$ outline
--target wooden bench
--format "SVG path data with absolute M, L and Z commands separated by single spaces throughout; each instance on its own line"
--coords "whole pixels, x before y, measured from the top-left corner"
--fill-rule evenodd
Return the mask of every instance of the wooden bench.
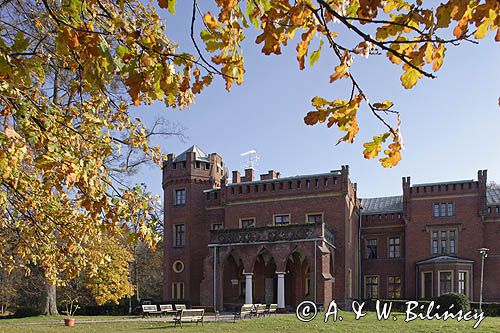
M 144 317 L 151 315 L 161 316 L 162 312 L 163 311 L 158 311 L 158 310 L 156 305 L 151 305 L 142 305 L 143 318 Z
M 236 308 L 233 314 L 234 314 L 234 322 L 235 322 L 237 318 L 242 319 L 244 319 L 246 316 L 251 317 L 252 314 L 254 309 L 254 305 L 252 304 L 244 304 L 240 307 L 242 308 Z
M 177 312 L 170 303 L 165 305 L 160 305 L 160 310 L 162 314 L 176 314 Z
M 175 316 L 173 320 L 174 322 L 174 327 L 176 327 L 178 323 L 182 329 L 182 322 L 196 322 L 197 326 L 199 322 L 201 322 L 203 326 L 204 313 L 204 309 L 182 309 L 180 313 Z
M 270 304 L 268 308 L 266 309 L 266 313 L 270 316 L 272 314 L 276 315 L 277 310 L 278 306 L 277 304 Z

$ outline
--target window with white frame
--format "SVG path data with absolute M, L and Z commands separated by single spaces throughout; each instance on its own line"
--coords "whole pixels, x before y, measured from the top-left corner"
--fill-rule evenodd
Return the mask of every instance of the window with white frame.
M 439 274 L 439 295 L 440 295 L 452 292 L 452 272 L 450 271 L 440 271 Z
M 319 213 L 314 213 L 316 214 L 307 214 L 307 222 L 310 223 L 322 223 L 323 221 L 323 214 Z
M 241 228 L 251 228 L 255 227 L 255 218 L 244 218 L 240 220 L 241 222 Z
M 466 271 L 459 271 L 458 274 L 458 282 L 457 286 L 458 286 L 457 292 L 460 293 L 464 294 L 468 296 L 469 292 L 468 291 L 468 272 Z
M 176 282 L 178 283 L 172 283 L 172 299 L 184 299 L 184 283 L 180 282 Z
M 221 223 L 215 223 L 213 224 L 212 225 L 212 230 L 219 230 L 223 228 L 223 224 Z
M 288 214 L 284 215 L 275 215 L 274 218 L 274 224 L 277 225 L 286 225 L 290 223 L 290 215 Z
M 433 230 L 431 233 L 431 253 L 434 255 L 456 255 L 456 230 L 454 229 L 452 230 Z

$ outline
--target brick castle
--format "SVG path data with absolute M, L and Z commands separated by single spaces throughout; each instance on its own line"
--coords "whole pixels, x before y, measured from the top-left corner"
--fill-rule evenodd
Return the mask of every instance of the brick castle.
M 171 154 L 163 166 L 164 210 L 164 250 L 163 299 L 168 300 L 182 300 L 223 309 L 245 303 L 277 303 L 279 308 L 293 307 L 304 300 L 312 300 L 319 304 L 328 304 L 333 299 L 343 305 L 354 299 L 429 299 L 447 292 L 462 292 L 475 301 L 479 301 L 482 257 L 479 248 L 489 248 L 484 264 L 483 301 L 500 301 L 500 189 L 487 189 L 487 170 L 479 170 L 477 179 L 412 185 L 409 177 L 402 178 L 402 196 L 361 199 L 357 197 L 356 184 L 350 181 L 348 166 L 322 174 L 280 177 L 280 173 L 272 170 L 257 179 L 253 169 L 247 169 L 243 175 L 233 170 L 231 183 L 222 158 L 217 153 L 207 154 L 195 145 L 178 156 Z

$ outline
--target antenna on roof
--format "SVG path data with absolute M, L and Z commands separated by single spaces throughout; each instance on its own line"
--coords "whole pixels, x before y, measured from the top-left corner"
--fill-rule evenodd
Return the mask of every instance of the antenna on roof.
M 256 165 L 257 165 L 260 158 L 258 155 L 256 150 L 254 149 L 252 149 L 248 151 L 240 154 L 240 156 L 244 157 L 246 156 L 249 158 L 243 162 L 243 165 L 244 169 L 255 169 Z

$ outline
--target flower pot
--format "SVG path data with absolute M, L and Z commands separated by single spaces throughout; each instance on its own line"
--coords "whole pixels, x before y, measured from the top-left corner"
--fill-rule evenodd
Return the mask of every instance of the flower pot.
M 72 327 L 74 326 L 75 320 L 74 318 L 66 318 L 64 319 L 65 325 L 65 326 Z

